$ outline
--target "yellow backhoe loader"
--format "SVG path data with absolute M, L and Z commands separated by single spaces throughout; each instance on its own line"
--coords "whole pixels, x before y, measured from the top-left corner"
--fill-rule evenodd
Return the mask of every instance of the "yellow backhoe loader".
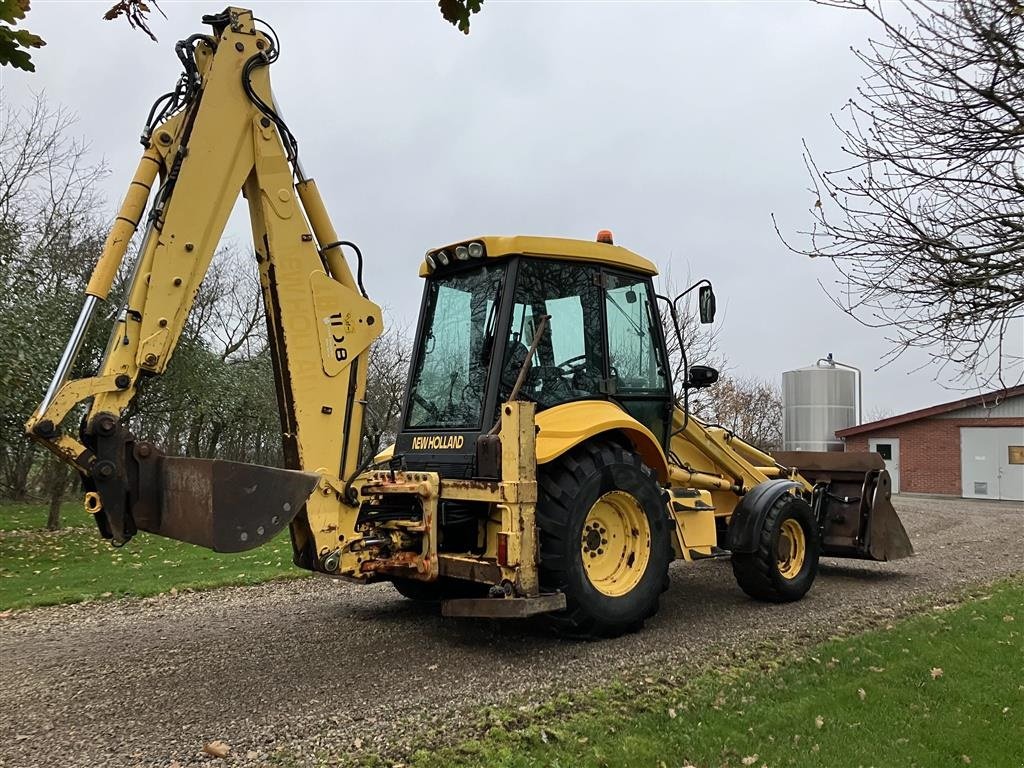
M 145 151 L 86 290 L 84 306 L 49 388 L 26 426 L 28 435 L 77 468 L 101 535 L 120 547 L 140 530 L 224 552 L 248 551 L 289 527 L 297 567 L 361 583 L 389 581 L 407 598 L 442 600 L 445 615 L 503 617 L 544 614 L 565 634 L 600 637 L 634 630 L 657 611 L 670 560 L 729 557 L 739 586 L 757 600 L 788 601 L 800 599 L 814 582 L 820 555 L 888 560 L 909 555 L 911 545 L 891 505 L 888 476 L 879 457 L 836 454 L 766 455 L 724 428 L 695 419 L 673 394 L 665 334 L 679 334 L 678 300 L 655 295 L 655 265 L 600 234 L 596 242 L 544 237 L 474 237 L 429 250 L 418 269 L 425 285 L 401 425 L 393 448 L 362 466 L 359 457 L 368 349 L 382 329 L 381 313 L 362 288 L 363 255 L 354 276 L 316 186 L 299 163 L 298 145 L 272 95 L 268 70 L 279 54 L 277 39 L 247 10 L 232 7 L 202 20 L 211 29 L 176 44 L 184 72 L 173 90 L 156 101 L 142 136 Z M 164 373 L 240 189 L 248 203 L 278 393 L 286 469 L 164 455 L 158 447 L 136 438 L 121 420 L 142 379 Z M 99 369 L 89 378 L 69 380 L 69 373 L 96 306 L 107 299 L 136 230 L 142 231 L 126 294 Z M 684 393 L 715 383 L 716 370 L 694 365 L 686 371 Z M 714 292 L 706 281 L 696 286 L 702 321 L 714 318 Z M 659 300 L 668 302 L 671 328 L 660 323 Z M 71 416 L 81 403 L 88 408 L 80 425 Z

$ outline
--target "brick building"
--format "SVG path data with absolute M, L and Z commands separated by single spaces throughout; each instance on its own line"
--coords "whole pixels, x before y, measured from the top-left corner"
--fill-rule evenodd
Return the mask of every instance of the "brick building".
M 846 452 L 876 451 L 881 454 L 892 477 L 894 492 L 950 495 L 974 498 L 1017 500 L 1024 501 L 1024 385 L 941 404 L 837 431 L 836 436 L 844 440 Z

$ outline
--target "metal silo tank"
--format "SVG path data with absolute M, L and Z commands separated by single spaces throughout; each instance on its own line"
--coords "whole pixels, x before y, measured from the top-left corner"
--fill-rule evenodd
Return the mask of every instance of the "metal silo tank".
M 783 373 L 784 447 L 785 451 L 844 451 L 844 442 L 835 436 L 835 431 L 858 424 L 858 374 L 854 369 L 838 366 L 830 356 L 817 364 Z

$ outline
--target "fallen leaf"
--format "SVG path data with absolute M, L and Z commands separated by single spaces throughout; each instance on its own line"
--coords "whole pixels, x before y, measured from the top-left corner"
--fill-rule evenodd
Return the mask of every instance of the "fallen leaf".
M 821 729 L 824 724 L 824 718 L 819 714 L 815 719 L 815 724 L 816 728 Z
M 228 744 L 221 740 L 214 740 L 204 745 L 203 752 L 215 757 L 224 758 L 229 754 L 231 749 Z
M 866 692 L 863 688 L 859 688 L 857 692 L 859 697 L 862 701 L 866 699 Z
M 962 757 L 962 761 L 966 764 L 971 764 L 971 759 L 968 755 L 964 754 L 960 757 Z
M 869 670 L 875 673 L 880 673 L 885 671 L 885 667 L 869 666 Z
M 677 711 L 673 708 L 669 708 L 668 710 L 668 714 L 671 719 L 675 719 L 677 716 Z
M 754 755 L 743 757 L 741 761 L 743 765 L 747 766 L 752 765 L 756 762 L 759 756 L 755 753 Z
M 356 737 L 353 742 L 353 746 L 357 749 L 362 749 L 363 745 L 363 739 Z
M 1003 622 L 1010 623 L 1008 622 L 1013 622 L 1016 618 L 1012 615 L 1004 615 L 1002 618 Z
M 936 679 L 943 676 L 943 669 L 938 667 L 934 667 L 936 668 L 932 668 L 930 672 L 932 679 Z
M 254 750 L 248 750 L 245 756 L 247 760 L 254 760 L 259 757 L 259 753 Z

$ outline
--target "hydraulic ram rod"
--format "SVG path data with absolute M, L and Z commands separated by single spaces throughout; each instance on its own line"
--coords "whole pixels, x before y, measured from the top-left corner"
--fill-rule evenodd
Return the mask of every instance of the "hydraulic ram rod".
M 115 276 L 144 212 L 152 186 L 160 166 L 160 159 L 156 150 L 150 148 L 143 154 L 133 179 L 86 288 L 86 298 L 56 370 L 37 412 L 40 416 L 46 412 L 67 377 L 80 349 L 98 302 L 107 298 Z

